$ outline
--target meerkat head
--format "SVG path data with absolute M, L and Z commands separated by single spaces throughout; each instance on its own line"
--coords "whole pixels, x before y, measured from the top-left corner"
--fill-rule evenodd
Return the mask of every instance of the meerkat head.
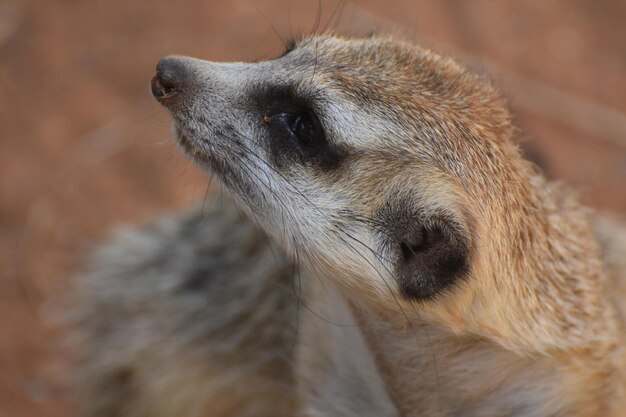
M 378 300 L 418 300 L 423 306 L 462 291 L 467 305 L 490 298 L 501 287 L 528 269 L 523 255 L 541 236 L 532 232 L 539 221 L 532 176 L 510 139 L 512 130 L 507 110 L 498 95 L 486 81 L 448 59 L 412 45 L 384 38 L 348 39 L 326 36 L 303 39 L 277 59 L 252 63 L 217 63 L 175 56 L 160 60 L 152 85 L 153 95 L 173 114 L 178 144 L 193 160 L 218 177 L 255 221 L 307 266 L 331 275 L 348 289 Z M 493 305 L 478 310 L 497 310 Z

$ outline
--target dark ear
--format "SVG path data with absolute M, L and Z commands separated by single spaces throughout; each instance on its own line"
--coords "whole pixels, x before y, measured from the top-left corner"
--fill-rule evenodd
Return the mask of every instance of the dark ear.
M 438 220 L 437 221 L 419 222 L 408 227 L 395 236 L 399 237 L 396 269 L 399 287 L 403 295 L 408 298 L 422 300 L 431 299 L 443 291 L 458 283 L 467 274 L 469 267 L 469 240 L 460 229 L 449 222 Z

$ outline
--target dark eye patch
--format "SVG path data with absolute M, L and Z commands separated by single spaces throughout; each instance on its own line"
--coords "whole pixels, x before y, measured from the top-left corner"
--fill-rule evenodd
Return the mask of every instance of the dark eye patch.
M 292 87 L 266 87 L 258 89 L 254 94 L 256 105 L 255 112 L 262 124 L 266 134 L 268 149 L 271 159 L 275 166 L 282 169 L 298 164 L 324 171 L 334 170 L 340 166 L 348 153 L 346 147 L 338 146 L 331 143 L 316 111 L 314 99 L 301 95 Z

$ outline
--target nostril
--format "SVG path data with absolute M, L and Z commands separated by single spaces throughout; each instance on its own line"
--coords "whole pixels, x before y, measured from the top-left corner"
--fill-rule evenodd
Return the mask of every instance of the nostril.
M 166 57 L 159 61 L 156 68 L 156 75 L 152 81 L 152 92 L 155 97 L 161 98 L 179 93 L 184 87 L 188 80 L 189 76 L 189 72 L 184 63 L 179 59 L 175 57 Z
M 182 80 L 183 67 L 170 59 L 162 59 L 157 66 L 157 75 L 161 84 L 165 89 L 169 90 L 173 90 L 178 87 Z

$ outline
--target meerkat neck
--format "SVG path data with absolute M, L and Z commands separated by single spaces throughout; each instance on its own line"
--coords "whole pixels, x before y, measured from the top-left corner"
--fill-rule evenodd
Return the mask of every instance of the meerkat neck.
M 589 211 L 581 205 L 575 195 L 557 184 L 550 183 L 528 163 L 522 159 L 516 147 L 507 142 L 494 146 L 493 163 L 479 173 L 469 169 L 453 174 L 465 192 L 464 205 L 469 214 L 472 239 L 471 271 L 467 283 L 425 305 L 423 309 L 438 322 L 458 332 L 480 336 L 493 341 L 509 350 L 520 353 L 546 353 L 554 350 L 583 349 L 599 344 L 614 343 L 617 332 L 614 310 L 604 295 L 604 275 L 599 247 L 588 218 Z M 479 160 L 468 160 L 464 167 L 479 166 Z
M 617 331 L 614 308 L 604 297 L 605 280 L 598 243 L 589 223 L 588 212 L 570 192 L 557 185 L 548 183 L 539 175 L 528 174 L 528 182 L 516 185 L 522 189 L 514 190 L 524 196 L 520 201 L 512 199 L 510 205 L 504 208 L 499 220 L 493 219 L 489 227 L 500 229 L 499 238 L 479 248 L 476 278 L 482 285 L 491 286 L 493 298 L 472 303 L 467 308 L 481 317 L 474 320 L 474 333 L 487 336 L 512 351 L 536 353 L 546 353 L 557 350 L 596 348 L 598 344 L 614 344 Z M 490 335 L 489 327 L 495 327 L 498 331 Z M 499 285 L 504 279 L 507 285 L 499 289 Z
M 401 301 L 396 309 L 379 309 L 360 299 L 352 302 L 355 315 L 397 406 L 407 415 L 418 409 L 430 416 L 456 415 L 462 409 L 464 415 L 554 415 L 565 410 L 573 416 L 610 415 L 611 403 L 620 395 L 606 390 L 606 380 L 617 377 L 620 359 L 617 324 L 613 306 L 603 300 L 604 282 L 598 247 L 587 219 L 587 213 L 571 194 L 531 176 L 525 196 L 529 204 L 521 213 L 514 211 L 499 224 L 494 219 L 489 226 L 499 228 L 504 237 L 498 242 L 480 242 L 471 285 L 460 286 L 434 302 L 414 303 Z M 527 404 L 543 408 L 539 414 Z M 489 300 L 478 294 L 492 294 Z M 499 287 L 497 282 L 504 282 L 509 286 Z M 535 186 L 534 181 L 542 181 L 541 187 Z M 479 230 L 478 235 L 489 236 Z
M 567 415 L 580 416 L 611 415 L 609 411 L 613 400 L 603 384 L 614 370 L 604 368 L 603 361 L 609 352 L 595 352 L 564 351 L 551 355 L 524 355 L 508 350 L 497 344 L 480 337 L 456 334 L 441 326 L 407 317 L 413 312 L 406 311 L 392 317 L 388 314 L 352 305 L 353 312 L 394 403 L 402 415 L 452 416 L 461 413 L 466 416 L 503 415 L 527 416 L 556 415 L 565 411 Z

